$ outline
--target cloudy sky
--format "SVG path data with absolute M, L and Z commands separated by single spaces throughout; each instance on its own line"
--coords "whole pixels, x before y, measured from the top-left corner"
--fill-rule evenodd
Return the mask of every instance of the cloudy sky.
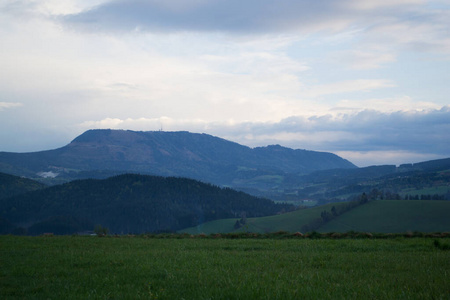
M 425 161 L 450 156 L 450 0 L 317 0 L 66 0 L 0 0 L 0 151 L 25 152 L 52 149 L 64 146 L 85 130 L 99 128 L 204 132 L 254 147 L 275 144 L 294 148 L 333 152 L 361 166 Z

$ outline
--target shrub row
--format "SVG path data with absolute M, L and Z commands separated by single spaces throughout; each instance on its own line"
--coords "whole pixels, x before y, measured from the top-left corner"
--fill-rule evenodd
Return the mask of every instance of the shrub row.
M 154 234 L 152 233 L 136 235 L 109 235 L 106 237 L 126 238 L 139 237 L 144 238 L 167 239 L 185 239 L 189 238 L 202 239 L 303 239 L 380 239 L 403 238 L 450 238 L 450 232 L 438 232 L 430 233 L 416 232 L 394 233 L 380 233 L 360 232 L 350 231 L 343 233 L 336 232 L 322 233 L 314 231 L 306 233 L 296 232 L 278 231 L 278 232 L 259 234 L 261 233 L 238 232 L 240 233 L 217 233 L 208 235 L 203 233 L 195 235 L 184 233 L 164 233 Z

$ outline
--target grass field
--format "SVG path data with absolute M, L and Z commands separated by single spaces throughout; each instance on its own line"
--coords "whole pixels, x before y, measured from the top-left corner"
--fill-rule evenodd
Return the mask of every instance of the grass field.
M 450 231 L 450 201 L 408 200 L 377 200 L 357 207 L 341 215 L 316 230 L 320 232 L 345 232 L 350 231 L 392 233 L 401 233 L 409 231 L 432 232 L 443 232 Z M 345 202 L 328 204 L 274 216 L 247 219 L 246 225 L 237 230 L 233 227 L 237 219 L 223 219 L 205 223 L 195 227 L 184 229 L 179 231 L 194 234 L 204 233 L 208 234 L 241 231 L 260 233 L 282 231 L 294 232 L 301 231 L 302 227 L 320 216 L 323 210 L 330 212 L 333 205 L 337 208 L 341 205 L 346 205 Z
M 342 203 L 334 203 L 321 206 L 304 209 L 279 215 L 257 218 L 248 218 L 245 226 L 242 227 L 238 230 L 234 228 L 235 223 L 237 219 L 225 219 L 208 222 L 195 227 L 184 229 L 180 231 L 192 234 L 206 233 L 204 234 L 232 232 L 235 231 L 244 231 L 259 233 L 282 231 L 296 232 L 301 230 L 302 226 L 307 224 L 316 218 L 320 217 L 321 211 L 326 210 L 330 211 L 331 207 L 342 205 Z
M 416 231 L 425 232 L 441 232 L 450 231 L 450 201 L 435 201 L 407 200 L 377 200 L 355 208 L 333 220 L 318 229 L 319 232 L 346 232 L 351 230 L 362 232 L 379 232 L 383 233 L 396 232 Z
M 162 239 L 138 237 L 131 238 L 93 237 L 24 237 L 0 236 L 0 299 L 7 299 L 450 299 L 450 251 L 441 250 L 433 245 L 435 239 L 425 238 L 365 239 L 345 239 L 341 240 L 325 239 L 220 239 L 206 238 Z M 450 239 L 440 239 L 440 243 L 449 244 Z

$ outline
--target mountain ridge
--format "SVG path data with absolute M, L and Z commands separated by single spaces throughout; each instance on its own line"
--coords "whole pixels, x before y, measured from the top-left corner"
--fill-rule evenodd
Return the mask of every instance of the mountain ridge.
M 340 168 L 357 168 L 352 163 L 332 153 L 293 149 L 275 145 L 253 148 L 207 134 L 193 133 L 182 131 L 177 132 L 114 130 L 107 129 L 98 129 L 87 131 L 74 139 L 66 146 L 53 150 L 25 153 L 0 152 L 0 171 L 21 176 L 34 176 L 40 172 L 53 172 L 56 176 L 63 177 L 72 172 L 102 170 L 130 172 L 166 176 L 177 176 L 191 178 L 224 186 L 232 185 L 234 179 L 239 177 L 244 170 L 258 171 L 259 175 L 292 173 L 305 174 L 313 171 Z

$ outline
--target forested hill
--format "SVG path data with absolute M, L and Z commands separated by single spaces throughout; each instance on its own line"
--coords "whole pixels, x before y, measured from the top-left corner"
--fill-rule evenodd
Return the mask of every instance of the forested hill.
M 142 173 L 154 175 L 187 177 L 224 186 L 237 186 L 233 183 L 245 179 L 275 174 L 280 175 L 287 173 L 306 174 L 314 171 L 341 168 L 356 168 L 352 163 L 332 153 L 290 149 L 278 145 L 265 147 L 251 148 L 210 135 L 185 132 L 166 132 L 158 131 L 142 132 L 118 130 L 89 130 L 73 140 L 70 144 L 59 149 L 28 153 L 14 153 L 0 152 L 0 171 L 32 178 L 38 174 L 45 177 L 53 177 L 71 180 L 86 172 L 97 170 L 106 170 L 115 172 Z
M 147 176 L 143 175 L 127 174 L 101 180 L 79 180 L 33 192 L 5 199 L 0 199 L 0 218 L 7 221 L 17 227 L 28 227 L 28 234 L 39 234 L 43 232 L 68 233 L 90 229 L 91 231 L 96 223 L 109 228 L 112 233 L 139 233 L 181 229 L 187 227 L 195 226 L 205 221 L 241 216 L 254 217 L 272 215 L 278 212 L 291 209 L 290 205 L 276 204 L 270 200 L 259 198 L 227 188 L 221 188 L 194 180 L 183 178 Z
M 46 187 L 45 185 L 36 181 L 25 178 L 20 177 L 11 175 L 10 174 L 0 173 L 0 199 L 5 198 L 24 193 L 37 190 Z

